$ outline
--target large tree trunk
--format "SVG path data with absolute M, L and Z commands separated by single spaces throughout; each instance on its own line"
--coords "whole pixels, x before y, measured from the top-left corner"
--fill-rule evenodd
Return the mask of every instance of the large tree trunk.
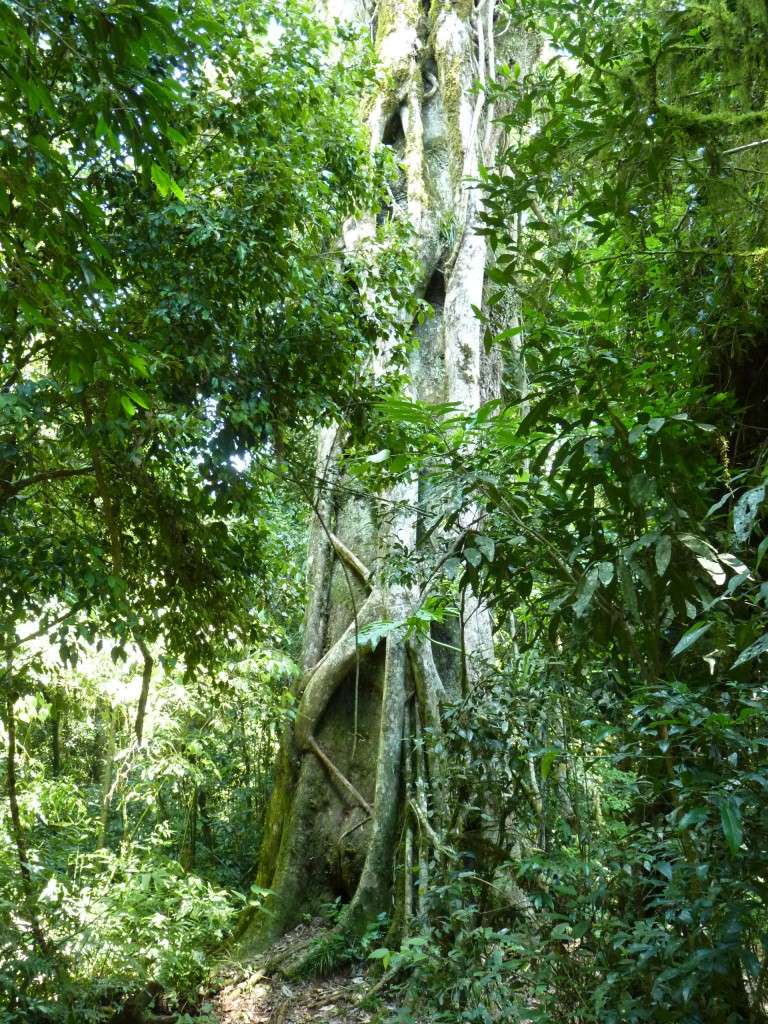
M 296 687 L 297 715 L 283 736 L 257 881 L 274 892 L 265 910 L 249 924 L 242 941 L 244 952 L 260 948 L 322 904 L 341 897 L 350 903 L 342 925 L 347 933 L 358 933 L 382 911 L 392 912 L 397 850 L 404 851 L 406 884 L 398 886 L 400 918 L 407 921 L 414 909 L 409 880 L 415 863 L 423 889 L 431 847 L 441 849 L 440 758 L 433 741 L 440 729 L 440 704 L 470 681 L 493 654 L 490 614 L 470 592 L 461 596 L 461 619 L 449 639 L 454 651 L 396 629 L 376 645 L 359 636 L 373 621 L 403 622 L 426 596 L 423 586 L 392 582 L 393 554 L 414 550 L 430 500 L 414 478 L 369 498 L 350 497 L 339 483 L 339 456 L 344 444 L 343 431 L 325 427 L 319 437 L 315 515 L 309 543 L 308 572 L 311 594 L 305 621 L 302 676 Z M 501 44 L 495 0 L 378 0 L 330 0 L 323 14 L 369 25 L 387 85 L 360 102 L 374 146 L 382 141 L 394 147 L 406 174 L 393 200 L 393 216 L 407 216 L 419 235 L 420 291 L 434 305 L 435 317 L 418 328 L 419 344 L 411 369 L 415 397 L 431 403 L 455 403 L 469 411 L 497 393 L 499 374 L 498 361 L 484 352 L 482 331 L 472 307 L 482 308 L 487 246 L 478 230 L 481 196 L 473 183 L 480 163 L 491 164 L 499 136 L 483 93 L 471 88 L 492 81 Z M 527 66 L 532 46 L 504 33 L 504 61 Z M 347 244 L 363 244 L 374 230 L 373 215 L 368 222 L 347 224 Z M 452 536 L 442 534 L 433 553 L 436 563 L 471 523 L 471 513 Z M 387 370 L 387 342 L 383 338 L 374 373 Z

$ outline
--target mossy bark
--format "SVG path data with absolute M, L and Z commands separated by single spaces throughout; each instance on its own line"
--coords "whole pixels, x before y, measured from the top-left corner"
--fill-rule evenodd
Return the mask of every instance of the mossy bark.
M 462 616 L 451 638 L 458 652 L 395 630 L 377 644 L 360 643 L 360 631 L 377 620 L 401 621 L 416 611 L 425 589 L 392 582 L 392 552 L 413 551 L 424 526 L 415 510 L 430 502 L 414 479 L 383 494 L 350 498 L 339 484 L 339 456 L 345 441 L 340 431 L 324 430 L 320 435 L 314 522 L 309 543 L 310 597 L 305 624 L 302 677 L 294 689 L 298 713 L 282 738 L 257 881 L 272 892 L 262 912 L 246 923 L 240 945 L 243 955 L 267 945 L 272 939 L 338 896 L 350 904 L 341 926 L 347 934 L 358 934 L 382 911 L 394 913 L 397 850 L 406 851 L 409 865 L 419 865 L 422 889 L 432 854 L 441 855 L 441 756 L 438 743 L 441 704 L 492 657 L 490 613 L 472 593 L 461 594 Z M 472 84 L 494 80 L 494 0 L 380 0 L 376 5 L 356 0 L 327 2 L 324 13 L 370 26 L 385 85 L 360 101 L 373 143 L 393 140 L 406 171 L 404 210 L 420 238 L 420 289 L 434 307 L 435 317 L 417 329 L 419 343 L 410 369 L 415 396 L 432 403 L 453 402 L 470 411 L 493 394 L 499 368 L 484 355 L 481 330 L 472 308 L 482 304 L 487 243 L 479 231 L 480 194 L 474 182 L 480 163 L 491 164 L 499 134 L 489 119 L 484 97 Z M 447 552 L 467 524 L 461 523 L 439 542 Z M 347 244 L 366 235 L 366 225 L 349 225 Z M 386 339 L 375 367 L 387 369 Z M 399 884 L 400 897 L 411 887 Z

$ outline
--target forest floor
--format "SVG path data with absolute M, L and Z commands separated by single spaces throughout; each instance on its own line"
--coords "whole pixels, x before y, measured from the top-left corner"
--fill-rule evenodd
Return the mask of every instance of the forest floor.
M 219 974 L 222 986 L 213 1000 L 213 1017 L 221 1024 L 310 1024 L 314 1022 L 344 1022 L 348 1024 L 376 1024 L 387 1020 L 396 1007 L 379 1000 L 375 1009 L 363 1004 L 364 997 L 371 984 L 365 976 L 365 966 L 360 963 L 351 963 L 328 977 L 285 981 L 278 972 L 268 975 L 260 962 L 255 962 L 248 970 L 236 965 Z M 269 951 L 265 959 L 274 963 L 275 957 L 283 952 L 290 955 L 292 949 L 304 947 L 322 931 L 314 923 L 301 925 Z

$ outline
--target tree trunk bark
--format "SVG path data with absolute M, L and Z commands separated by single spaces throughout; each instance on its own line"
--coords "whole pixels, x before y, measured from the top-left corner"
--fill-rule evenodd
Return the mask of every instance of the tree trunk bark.
M 198 810 L 198 795 L 199 789 L 197 779 L 193 777 L 191 793 L 188 804 L 186 825 L 182 840 L 180 854 L 180 864 L 185 872 L 195 871 L 196 863 L 197 830 Z M 189 759 L 194 771 L 196 771 L 196 758 L 195 754 L 190 754 Z
M 154 665 L 154 661 L 146 645 L 140 636 L 136 636 L 136 642 L 143 657 L 142 682 L 135 723 L 135 732 L 138 743 L 140 747 L 143 739 L 143 733 L 152 674 Z
M 53 778 L 59 778 L 61 771 L 61 719 L 63 712 L 62 708 L 54 706 L 52 710 L 51 719 L 51 758 L 52 764 L 51 769 Z
M 344 430 L 325 426 L 319 433 L 315 514 L 308 549 L 309 600 L 305 620 L 301 678 L 296 685 L 297 715 L 282 736 L 273 794 L 268 809 L 257 883 L 273 892 L 262 913 L 242 923 L 241 953 L 256 951 L 320 906 L 341 896 L 349 905 L 341 926 L 347 935 L 358 935 L 383 911 L 394 914 L 395 892 L 410 905 L 399 912 L 401 921 L 413 912 L 410 884 L 395 885 L 397 849 L 419 868 L 420 891 L 426 885 L 430 859 L 442 855 L 439 735 L 441 702 L 469 685 L 493 654 L 490 613 L 470 591 L 462 594 L 451 654 L 430 639 L 395 628 L 378 644 L 364 638 L 363 630 L 378 621 L 401 622 L 413 614 L 429 589 L 393 581 L 393 558 L 414 551 L 430 502 L 415 477 L 370 497 L 350 496 L 339 484 Z M 418 290 L 433 305 L 435 317 L 415 329 L 419 342 L 410 367 L 413 397 L 431 403 L 451 403 L 470 411 L 498 393 L 498 367 L 484 351 L 481 325 L 474 312 L 483 305 L 487 244 L 478 227 L 482 201 L 475 182 L 480 164 L 491 164 L 499 136 L 483 91 L 473 91 L 474 82 L 492 83 L 498 59 L 526 67 L 534 57 L 530 39 L 494 41 L 495 0 L 326 0 L 323 15 L 369 27 L 382 73 L 379 90 L 360 99 L 372 145 L 391 144 L 404 171 L 391 216 L 407 216 L 417 234 L 420 266 Z M 361 244 L 375 232 L 374 215 L 345 227 L 346 245 Z M 434 557 L 437 564 L 475 518 L 471 511 L 450 535 L 441 534 Z M 387 339 L 383 339 L 373 373 L 388 370 Z M 409 751 L 407 787 L 403 752 Z
M 6 781 L 11 821 L 11 830 L 18 860 L 21 880 L 21 888 L 32 933 L 39 950 L 46 956 L 51 950 L 48 942 L 44 935 L 38 914 L 37 899 L 30 870 L 25 835 L 18 802 L 16 759 L 16 729 L 14 704 L 15 694 L 12 653 L 9 649 L 6 655 L 6 669 L 5 673 L 7 749 Z
M 101 804 L 99 830 L 97 844 L 98 849 L 105 847 L 113 792 L 113 783 L 114 763 L 116 747 L 116 724 L 115 719 L 116 711 L 107 703 L 105 714 L 107 729 L 107 745 L 102 770 L 102 781 Z

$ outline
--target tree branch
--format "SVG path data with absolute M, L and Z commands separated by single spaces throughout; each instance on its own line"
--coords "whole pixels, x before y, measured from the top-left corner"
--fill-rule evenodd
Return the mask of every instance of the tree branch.
M 142 684 L 135 723 L 135 732 L 138 744 L 141 746 L 143 734 L 143 729 L 151 679 L 154 664 L 154 660 L 142 638 L 134 633 L 135 640 L 144 660 L 142 676 Z
M 720 156 L 727 156 L 742 152 L 766 145 L 768 145 L 768 138 L 765 139 L 738 146 L 722 152 Z
M 3 502 L 19 493 L 23 490 L 37 483 L 48 480 L 68 478 L 82 475 L 86 475 L 94 473 L 94 468 L 92 464 L 91 466 L 42 472 L 18 481 L 3 489 Z
M 9 650 L 15 650 L 33 640 L 42 636 L 55 626 L 65 621 L 68 617 L 76 614 L 85 607 L 87 602 L 83 601 L 73 606 L 53 620 L 47 621 L 32 633 L 18 640 L 10 646 Z

